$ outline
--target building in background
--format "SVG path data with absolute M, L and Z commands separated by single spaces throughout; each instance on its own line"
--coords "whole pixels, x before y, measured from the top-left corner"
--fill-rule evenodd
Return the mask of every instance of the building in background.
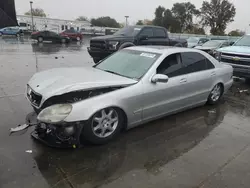
M 33 16 L 34 20 L 34 26 L 35 30 L 48 30 L 53 31 L 59 33 L 64 31 L 70 29 L 74 28 L 75 30 L 80 32 L 82 28 L 83 29 L 87 29 L 91 28 L 91 23 L 87 21 L 77 21 L 67 20 L 57 19 L 42 17 Z M 17 18 L 19 26 L 24 30 L 30 30 L 31 28 L 32 23 L 31 16 L 29 15 L 17 15 Z
M 17 22 L 15 6 L 15 1 L 13 0 L 0 0 L 0 28 L 3 28 L 9 26 L 17 26 Z

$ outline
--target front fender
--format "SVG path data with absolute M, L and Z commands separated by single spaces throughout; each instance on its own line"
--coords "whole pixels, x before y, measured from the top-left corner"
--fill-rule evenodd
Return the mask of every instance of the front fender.
M 142 112 L 143 99 L 140 97 L 142 93 L 141 87 L 140 86 L 139 88 L 137 84 L 131 86 L 108 93 L 91 98 L 81 101 L 72 104 L 73 107 L 71 112 L 69 115 L 64 121 L 69 122 L 81 121 L 85 121 L 89 119 L 94 114 L 100 110 L 109 107 L 117 107 L 124 111 L 127 117 L 128 123 L 131 123 L 136 122 L 141 120 Z M 139 87 L 140 85 L 142 83 L 139 83 Z
M 122 107 L 118 105 L 113 103 L 109 103 L 105 102 L 105 103 L 96 102 L 89 100 L 87 100 L 83 102 L 79 102 L 71 105 L 73 106 L 73 107 L 71 112 L 68 117 L 63 121 L 67 122 L 84 121 L 85 121 L 89 120 L 92 116 L 93 115 L 100 110 L 105 108 L 113 106 L 113 107 L 117 107 L 122 109 Z

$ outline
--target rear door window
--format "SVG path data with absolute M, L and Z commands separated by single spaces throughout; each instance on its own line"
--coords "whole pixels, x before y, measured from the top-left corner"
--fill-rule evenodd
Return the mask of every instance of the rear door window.
M 140 36 L 154 37 L 153 36 L 153 32 L 152 28 L 145 28 L 141 31 Z
M 153 31 L 154 37 L 159 38 L 165 38 L 166 37 L 166 33 L 164 29 L 158 28 L 153 28 Z
M 183 66 L 184 72 L 187 74 L 191 73 L 196 72 L 202 71 L 214 68 L 214 65 L 203 55 L 197 52 L 183 52 L 185 53 L 181 53 L 181 58 Z

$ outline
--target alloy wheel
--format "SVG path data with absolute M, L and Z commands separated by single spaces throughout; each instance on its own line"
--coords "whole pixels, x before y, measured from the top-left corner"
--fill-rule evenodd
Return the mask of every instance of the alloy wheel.
M 118 126 L 119 122 L 119 117 L 117 111 L 113 108 L 107 108 L 109 109 L 104 109 L 94 115 L 92 122 L 92 130 L 95 135 L 100 138 L 105 138 L 109 136 L 113 133 L 114 133 Z
M 215 101 L 216 103 L 217 99 L 218 101 L 221 95 L 222 89 L 220 85 L 218 83 L 213 89 L 211 93 L 211 99 L 214 103 Z

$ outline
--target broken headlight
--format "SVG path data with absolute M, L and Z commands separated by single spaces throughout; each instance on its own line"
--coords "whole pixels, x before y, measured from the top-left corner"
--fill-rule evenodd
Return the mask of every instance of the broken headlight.
M 221 59 L 221 52 L 215 51 L 215 57 L 220 63 Z
M 46 108 L 40 112 L 37 118 L 39 121 L 47 123 L 58 123 L 62 121 L 69 115 L 72 110 L 72 105 L 70 104 L 57 104 Z

